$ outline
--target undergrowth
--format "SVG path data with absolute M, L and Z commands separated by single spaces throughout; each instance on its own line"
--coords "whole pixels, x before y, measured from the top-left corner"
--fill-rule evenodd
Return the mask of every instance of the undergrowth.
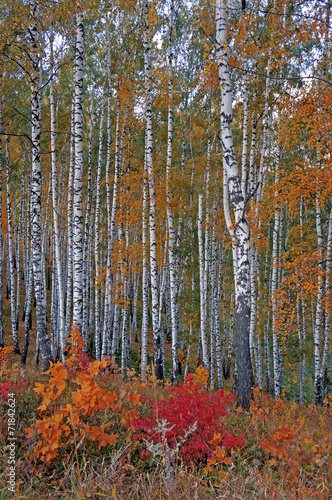
M 247 499 L 255 498 L 288 499 L 329 499 L 331 490 L 332 448 L 332 397 L 325 401 L 325 407 L 303 406 L 284 398 L 275 401 L 271 396 L 261 394 L 257 388 L 250 412 L 237 408 L 234 394 L 221 390 L 212 392 L 206 391 L 208 374 L 201 366 L 177 387 L 157 382 L 152 365 L 143 379 L 133 371 L 127 371 L 127 380 L 123 381 L 119 370 L 112 359 L 106 358 L 101 362 L 88 359 L 84 353 L 84 344 L 76 327 L 72 329 L 65 364 L 55 363 L 43 376 L 24 370 L 17 364 L 9 363 L 10 348 L 0 349 L 0 440 L 1 445 L 0 480 L 0 499 L 11 498 L 43 499 L 95 498 L 132 499 L 141 498 L 204 499 L 208 498 Z M 16 400 L 15 426 L 16 434 L 16 494 L 9 492 L 6 484 L 8 431 L 8 396 L 14 392 Z

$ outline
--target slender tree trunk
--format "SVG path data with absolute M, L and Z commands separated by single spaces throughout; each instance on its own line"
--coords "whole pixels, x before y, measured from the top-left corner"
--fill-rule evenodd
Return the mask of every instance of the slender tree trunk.
M 83 88 L 83 58 L 84 54 L 83 49 L 84 37 L 83 12 L 77 2 L 76 26 L 75 72 L 74 70 L 75 79 L 74 83 L 75 89 L 75 117 L 74 121 L 75 149 L 75 159 L 73 209 L 73 322 L 76 323 L 80 331 L 82 330 L 83 314 L 83 231 L 82 190 L 83 168 L 83 117 L 82 110 Z
M 221 140 L 223 153 L 224 169 L 227 174 L 227 181 L 230 200 L 232 204 L 235 218 L 235 236 L 237 255 L 233 261 L 236 266 L 235 294 L 236 312 L 236 334 L 235 343 L 236 363 L 238 374 L 237 388 L 239 403 L 244 409 L 249 409 L 252 396 L 252 389 L 253 381 L 249 342 L 250 322 L 250 275 L 249 252 L 249 226 L 246 214 L 246 202 L 242 193 L 234 150 L 232 131 L 232 96 L 227 51 L 227 36 L 226 1 L 216 0 L 216 22 L 217 58 L 221 96 L 220 118 L 221 124 Z
M 26 297 L 24 311 L 25 311 L 24 320 L 25 337 L 22 351 L 21 360 L 22 365 L 25 366 L 26 362 L 29 344 L 30 340 L 31 318 L 32 295 L 33 289 L 33 273 L 32 260 L 31 257 L 28 266 L 28 271 L 26 275 Z
M 108 80 L 107 116 L 107 144 L 106 167 L 105 173 L 106 191 L 107 228 L 107 255 L 106 270 L 105 293 L 105 303 L 104 307 L 105 311 L 104 318 L 104 335 L 102 345 L 102 358 L 106 355 L 108 349 L 106 343 L 108 347 L 111 341 L 110 337 L 111 323 L 111 259 L 112 247 L 111 234 L 112 230 L 111 219 L 111 197 L 109 176 L 111 156 L 111 110 L 112 85 L 111 74 L 111 52 L 109 26 L 109 22 L 107 18 L 107 48 L 108 56 L 107 60 Z
M 56 151 L 56 125 L 55 120 L 54 97 L 53 70 L 53 61 L 52 62 L 50 88 L 50 104 L 51 126 L 51 153 L 52 175 L 52 200 L 54 236 L 55 258 L 55 270 L 57 282 L 58 301 L 59 327 L 60 355 L 63 362 L 64 360 L 64 349 L 66 345 L 65 315 L 64 302 L 63 282 L 61 260 L 60 245 L 59 207 L 58 202 L 57 162 Z M 53 34 L 52 32 L 51 51 L 51 57 L 53 58 Z
M 273 231 L 271 267 L 272 267 L 271 284 L 272 310 L 272 326 L 273 348 L 274 383 L 274 395 L 276 399 L 280 398 L 281 387 L 280 372 L 280 350 L 278 336 L 277 318 L 278 312 L 278 306 L 276 293 L 277 287 L 278 265 L 278 239 L 280 224 L 280 210 L 278 196 L 278 192 L 276 189 L 275 194 L 275 203 L 274 226 Z M 279 173 L 277 169 L 275 176 L 275 186 L 279 181 Z
M 158 316 L 158 287 L 157 264 L 156 231 L 156 203 L 154 181 L 153 159 L 152 157 L 153 149 L 152 126 L 151 77 L 150 73 L 151 67 L 151 40 L 150 27 L 148 23 L 148 13 L 149 7 L 148 0 L 145 0 L 144 9 L 145 19 L 144 42 L 144 59 L 145 81 L 145 101 L 146 123 L 146 154 L 148 173 L 149 201 L 150 201 L 149 214 L 150 255 L 151 297 L 152 295 L 152 317 L 154 345 L 154 357 L 155 371 L 157 379 L 163 379 L 163 370 L 162 349 L 160 335 Z
M 305 353 L 306 345 L 306 320 L 305 303 L 303 289 L 304 278 L 302 270 L 301 272 L 301 283 L 300 287 L 301 303 L 301 307 L 302 311 L 300 311 L 300 305 L 299 308 L 299 314 L 302 312 L 302 322 L 300 317 L 299 324 L 299 337 L 300 359 L 300 404 L 304 404 L 304 386 L 305 382 L 306 362 L 306 351 Z M 303 252 L 302 246 L 303 244 L 303 198 L 301 194 L 300 207 L 300 227 L 301 249 L 301 255 Z M 301 322 L 302 324 L 302 335 L 301 332 Z
M 66 335 L 69 335 L 69 330 L 71 325 L 72 303 L 73 270 L 73 181 L 75 162 L 75 95 L 73 92 L 71 119 L 70 151 L 70 158 L 68 178 L 68 189 L 67 212 L 67 270 L 66 293 L 66 318 L 65 327 Z
M 328 389 L 326 381 L 327 369 L 327 365 L 329 352 L 330 330 L 330 310 L 328 305 L 330 300 L 330 282 L 331 260 L 332 234 L 332 207 L 330 211 L 328 226 L 327 244 L 326 259 L 325 282 L 325 297 L 326 303 L 324 311 L 325 315 L 324 334 L 322 346 L 322 359 L 321 363 L 320 376 L 322 383 L 322 389 L 323 397 L 326 398 L 328 397 L 327 389 Z
M 149 271 L 148 266 L 148 238 L 147 231 L 148 223 L 147 219 L 148 201 L 148 186 L 146 156 L 145 154 L 143 181 L 143 196 L 142 219 L 142 249 L 143 255 L 142 286 L 142 313 L 141 336 L 141 373 L 143 377 L 146 375 L 148 360 L 148 300 L 149 290 L 148 275 Z
M 90 241 L 92 238 L 92 212 L 91 207 L 92 187 L 91 189 L 92 181 L 92 137 L 94 121 L 94 114 L 93 99 L 91 98 L 90 118 L 90 122 L 88 154 L 88 174 L 87 197 L 84 229 L 83 252 L 84 276 L 83 299 L 83 317 L 82 336 L 88 347 L 91 330 L 89 323 L 89 301 L 90 279 L 89 275 L 90 273 L 90 265 L 91 255 L 89 250 L 90 246 Z
M 99 269 L 100 265 L 99 252 L 99 230 L 100 208 L 100 194 L 101 172 L 102 156 L 103 134 L 104 110 L 104 104 L 102 99 L 100 120 L 99 141 L 99 148 L 97 172 L 96 187 L 95 217 L 95 225 L 94 223 L 95 235 L 94 247 L 95 255 L 95 351 L 96 359 L 100 359 L 101 355 L 100 338 L 100 321 L 99 298 L 100 293 L 99 278 Z
M 13 245 L 12 238 L 12 215 L 10 193 L 10 172 L 9 143 L 9 139 L 6 135 L 6 178 L 7 200 L 6 206 L 7 210 L 8 231 L 7 232 L 8 250 L 9 272 L 10 295 L 11 317 L 12 328 L 12 332 L 14 343 L 14 352 L 20 353 L 18 337 L 16 315 L 16 305 L 15 288 L 14 265 Z
M 169 33 L 168 60 L 168 71 L 169 75 L 168 88 L 168 137 L 167 150 L 166 173 L 166 193 L 167 209 L 168 241 L 169 274 L 170 278 L 170 301 L 171 317 L 172 339 L 172 379 L 174 384 L 178 384 L 178 358 L 177 354 L 178 344 L 177 332 L 176 311 L 176 275 L 175 271 L 176 265 L 174 252 L 174 248 L 176 239 L 176 234 L 174 226 L 174 220 L 172 208 L 172 201 L 173 195 L 170 183 L 170 176 L 172 161 L 173 131 L 173 82 L 172 59 L 172 41 L 173 19 L 173 11 L 174 7 L 173 0 L 171 2 L 169 16 Z
M 19 323 L 19 318 L 20 296 L 20 290 L 21 272 L 20 274 L 21 266 L 21 244 L 23 223 L 23 219 L 25 196 L 25 182 L 26 152 L 26 143 L 24 144 L 23 161 L 22 175 L 21 188 L 21 195 L 20 204 L 19 219 L 17 231 L 17 244 L 16 263 L 17 273 L 16 280 L 17 284 L 16 289 L 16 328 L 18 331 Z
M 36 302 L 37 330 L 37 338 L 41 353 L 44 370 L 48 370 L 50 361 L 52 358 L 50 344 L 47 331 L 46 316 L 47 309 L 42 257 L 42 238 L 41 215 L 41 176 L 40 153 L 40 139 L 41 117 L 40 109 L 41 101 L 39 75 L 39 66 L 37 20 L 37 0 L 30 0 L 30 23 L 29 32 L 31 40 L 32 54 L 31 91 L 31 124 L 32 158 L 31 195 L 31 249 L 33 268 L 34 283 Z
M 322 250 L 323 240 L 321 222 L 321 216 L 320 195 L 319 188 L 317 185 L 316 198 L 316 221 L 317 243 L 319 255 L 318 271 L 317 292 L 316 311 L 314 329 L 314 347 L 315 379 L 314 383 L 315 401 L 316 404 L 322 404 L 322 389 L 321 366 L 321 331 L 323 316 L 323 312 L 322 301 L 324 289 L 323 269 L 322 258 Z
M 230 373 L 232 354 L 233 346 L 233 342 L 234 320 L 234 292 L 232 292 L 230 304 L 230 311 L 229 330 L 228 351 L 227 358 L 227 362 L 226 369 L 225 378 L 230 378 Z
M 248 74 L 246 71 L 244 78 L 244 89 L 243 112 L 243 129 L 242 150 L 241 165 L 242 169 L 241 176 L 241 188 L 243 197 L 245 200 L 247 193 L 246 183 L 247 181 L 247 161 L 248 139 L 248 114 L 249 116 L 248 107 L 249 99 L 248 78 Z M 249 64 L 245 60 L 245 68 L 247 69 Z
M 203 240 L 202 228 L 203 208 L 203 196 L 201 193 L 199 196 L 199 204 L 197 221 L 198 231 L 199 262 L 200 290 L 200 340 L 199 340 L 202 349 L 203 365 L 206 370 L 209 370 L 209 358 L 207 345 L 206 322 L 206 308 L 207 306 L 205 297 L 204 276 L 204 263 Z

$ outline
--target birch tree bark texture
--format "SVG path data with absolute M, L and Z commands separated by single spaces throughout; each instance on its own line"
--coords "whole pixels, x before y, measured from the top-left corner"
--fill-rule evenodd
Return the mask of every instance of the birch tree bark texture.
M 32 152 L 31 198 L 31 255 L 33 266 L 33 275 L 35 291 L 37 324 L 37 337 L 39 344 L 44 370 L 48 370 L 51 357 L 51 349 L 47 331 L 46 316 L 47 309 L 46 298 L 46 292 L 44 285 L 42 254 L 41 208 L 41 175 L 40 152 L 40 132 L 41 128 L 40 97 L 39 66 L 37 18 L 37 0 L 30 0 L 30 22 L 29 31 L 31 43 L 31 60 L 32 64 L 31 79 L 31 130 Z
M 53 219 L 54 237 L 56 273 L 58 292 L 58 305 L 60 329 L 59 331 L 60 351 L 61 360 L 64 361 L 64 349 L 66 345 L 65 324 L 65 315 L 64 300 L 63 281 L 61 263 L 60 235 L 59 216 L 57 170 L 56 139 L 56 130 L 54 98 L 54 84 L 53 79 L 54 75 L 53 60 L 53 30 L 52 28 L 51 45 L 52 61 L 51 70 L 50 93 L 50 107 L 51 129 L 51 155 L 52 177 L 52 197 Z
M 234 150 L 232 131 L 232 95 L 227 50 L 227 17 L 226 10 L 227 4 L 226 0 L 216 0 L 216 33 L 217 49 L 216 53 L 221 94 L 220 114 L 221 132 L 221 139 L 224 167 L 227 177 L 229 198 L 233 209 L 235 220 L 236 261 L 232 264 L 236 268 L 235 297 L 236 308 L 235 351 L 236 364 L 238 373 L 237 387 L 238 402 L 243 408 L 248 409 L 252 398 L 252 389 L 253 381 L 249 342 L 250 322 L 250 275 L 249 252 L 249 226 L 246 214 L 246 202 L 242 192 Z
M 15 304 L 15 287 L 14 264 L 14 258 L 12 236 L 12 213 L 10 191 L 10 169 L 9 146 L 9 138 L 10 137 L 6 136 L 6 179 L 7 201 L 6 206 L 8 226 L 8 232 L 7 236 L 8 246 L 9 275 L 10 302 L 11 308 L 11 315 L 12 331 L 14 343 L 14 352 L 20 353 L 18 337 L 16 317 Z
M 151 91 L 151 77 L 150 73 L 151 65 L 151 37 L 150 28 L 148 21 L 149 2 L 146 0 L 144 4 L 144 17 L 145 21 L 144 38 L 144 61 L 145 83 L 145 102 L 146 124 L 146 158 L 148 174 L 148 184 L 150 204 L 149 209 L 149 225 L 150 247 L 150 264 L 151 286 L 152 308 L 152 318 L 154 345 L 154 355 L 155 371 L 157 379 L 163 379 L 162 350 L 159 325 L 158 288 L 156 234 L 156 200 L 154 182 L 153 159 L 152 116 Z
M 82 327 L 83 305 L 83 221 L 82 198 L 83 157 L 83 116 L 82 109 L 83 87 L 83 47 L 84 39 L 83 12 L 78 5 L 76 17 L 76 39 L 75 62 L 75 79 L 74 83 L 75 91 L 74 127 L 75 145 L 75 160 L 73 206 L 73 322 L 77 324 L 80 331 Z

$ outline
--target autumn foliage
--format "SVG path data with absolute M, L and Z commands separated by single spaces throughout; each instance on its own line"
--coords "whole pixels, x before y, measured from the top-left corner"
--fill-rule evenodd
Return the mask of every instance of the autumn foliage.
M 179 457 L 186 463 L 204 462 L 213 455 L 217 447 L 223 447 L 227 450 L 244 444 L 243 435 L 236 437 L 223 431 L 223 422 L 227 416 L 227 408 L 235 401 L 235 396 L 224 390 L 218 390 L 216 394 L 209 393 L 204 387 L 209 373 L 202 367 L 199 367 L 195 374 L 189 374 L 184 383 L 168 389 L 169 400 L 160 400 L 156 403 L 147 402 L 151 409 L 151 413 L 133 421 L 131 425 L 136 429 L 135 439 L 144 440 L 156 443 L 161 441 L 162 437 L 157 428 L 160 421 L 167 421 L 168 429 L 165 436 L 169 447 L 173 450 L 180 439 L 184 441 L 180 449 Z M 202 380 L 204 385 L 200 385 Z
M 87 440 L 95 441 L 101 447 L 115 444 L 118 438 L 117 434 L 108 432 L 109 420 L 104 418 L 105 412 L 119 413 L 123 403 L 115 391 L 109 391 L 101 387 L 98 377 L 102 371 L 109 367 L 111 361 L 104 357 L 103 362 L 97 361 L 87 362 L 84 352 L 84 342 L 79 331 L 74 325 L 71 335 L 68 340 L 69 346 L 69 355 L 64 364 L 57 362 L 46 372 L 51 376 L 45 384 L 37 383 L 34 390 L 42 396 L 42 402 L 38 409 L 42 417 L 37 419 L 34 425 L 27 430 L 27 437 L 39 439 L 34 447 L 34 454 L 48 464 L 59 454 L 60 450 L 70 446 L 80 446 Z M 139 398 L 123 393 L 121 397 L 140 405 Z
M 129 496 L 146 476 L 148 470 L 154 489 L 164 463 L 165 457 L 158 463 L 151 449 L 160 446 L 161 454 L 170 452 L 177 484 L 189 489 L 194 474 L 204 487 L 221 488 L 231 498 L 235 487 L 245 498 L 254 498 L 247 493 L 248 484 L 261 498 L 265 491 L 271 498 L 299 498 L 328 499 L 332 466 L 331 397 L 324 402 L 325 407 L 301 406 L 284 398 L 275 400 L 269 395 L 264 395 L 256 387 L 250 413 L 235 407 L 235 397 L 228 391 L 207 391 L 208 372 L 201 367 L 187 377 L 184 383 L 176 387 L 164 386 L 156 382 L 153 372 L 143 380 L 133 371 L 125 382 L 116 366 L 108 357 L 102 362 L 88 359 L 84 351 L 85 347 L 77 328 L 73 328 L 68 344 L 66 363 L 54 363 L 42 382 L 33 374 L 27 377 L 26 372 L 6 361 L 11 353 L 1 349 L 0 397 L 5 403 L 7 390 L 14 390 L 17 398 L 17 430 L 27 427 L 26 434 L 18 435 L 19 443 L 17 467 L 19 472 L 23 466 L 33 484 L 42 475 L 48 476 L 53 469 L 55 476 L 66 474 L 65 470 L 75 470 L 81 496 L 92 492 L 103 493 L 106 481 L 110 491 L 117 492 L 121 484 Z M 6 405 L 1 404 L 1 437 L 6 435 Z M 85 483 L 82 470 L 92 464 Z M 70 485 L 60 487 L 64 499 Z M 104 466 L 98 459 L 108 457 Z M 163 426 L 165 430 L 164 436 L 159 430 Z M 40 497 L 46 497 L 43 489 Z M 185 471 L 191 471 L 187 478 Z

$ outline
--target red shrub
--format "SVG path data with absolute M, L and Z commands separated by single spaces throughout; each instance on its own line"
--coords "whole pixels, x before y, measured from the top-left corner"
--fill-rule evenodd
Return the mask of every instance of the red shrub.
M 220 433 L 221 438 L 218 444 L 229 450 L 234 447 L 244 445 L 243 434 L 238 437 L 228 434 L 222 433 L 222 419 L 227 417 L 226 408 L 234 402 L 235 396 L 223 390 L 219 390 L 216 394 L 212 394 L 193 382 L 193 375 L 186 378 L 185 383 L 169 389 L 170 398 L 166 401 L 161 400 L 156 403 L 149 402 L 152 410 L 151 414 L 134 420 L 131 425 L 136 429 L 137 433 L 134 437 L 139 440 L 144 439 L 152 443 L 162 442 L 161 432 L 155 432 L 159 422 L 166 420 L 168 424 L 165 438 L 170 448 L 175 449 L 177 443 L 183 438 L 190 428 L 196 423 L 196 430 L 189 434 L 179 450 L 179 455 L 183 462 L 191 464 L 195 461 L 206 462 L 213 452 L 215 445 L 211 441 L 216 433 Z

